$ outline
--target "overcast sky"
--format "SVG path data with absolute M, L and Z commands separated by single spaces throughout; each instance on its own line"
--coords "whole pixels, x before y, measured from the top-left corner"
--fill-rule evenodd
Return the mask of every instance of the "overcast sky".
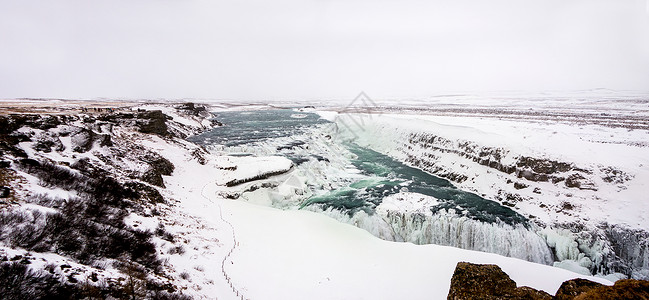
M 601 88 L 649 91 L 649 0 L 330 0 L 273 1 L 161 0 L 60 1 L 0 0 L 0 97 L 125 98 L 201 98 L 245 100 L 351 98 L 364 91 L 376 98 L 418 97 L 450 92 L 511 91 L 553 91 Z

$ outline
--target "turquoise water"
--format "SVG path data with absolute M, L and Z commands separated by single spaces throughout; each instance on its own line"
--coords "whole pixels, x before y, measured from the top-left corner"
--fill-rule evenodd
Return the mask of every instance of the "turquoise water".
M 440 204 L 432 208 L 433 213 L 443 209 L 452 209 L 473 219 L 489 223 L 501 221 L 509 224 L 526 223 L 526 218 L 507 207 L 501 205 L 497 202 L 485 199 L 475 194 L 461 190 L 453 186 L 449 181 L 408 166 L 390 157 L 369 149 L 352 144 L 347 144 L 348 149 L 358 157 L 351 162 L 366 175 L 374 177 L 355 182 L 345 188 L 333 191 L 325 195 L 311 198 L 303 206 L 319 203 L 324 206 L 347 210 L 352 213 L 356 210 L 361 210 L 371 214 L 375 206 L 379 205 L 385 196 L 396 193 L 402 190 L 432 196 L 440 200 Z
M 369 149 L 364 148 L 352 143 L 346 143 L 345 147 L 357 157 L 350 162 L 367 177 L 349 185 L 306 200 L 301 206 L 318 205 L 341 210 L 351 215 L 361 210 L 373 215 L 375 207 L 379 205 L 384 197 L 402 191 L 407 191 L 432 196 L 440 200 L 440 204 L 432 208 L 433 213 L 445 209 L 453 209 L 458 213 L 482 222 L 504 222 L 510 224 L 526 224 L 527 220 L 523 216 L 500 204 L 454 187 L 449 181 L 408 166 L 390 157 Z M 277 138 L 306 133 L 318 124 L 329 123 L 316 114 L 308 113 L 299 113 L 307 116 L 301 118 L 293 118 L 297 113 L 291 110 L 262 110 L 245 112 L 223 112 L 216 115 L 217 119 L 225 125 L 189 139 L 204 145 L 213 144 L 235 146 L 266 141 Z M 290 149 L 307 146 L 304 141 L 294 140 L 287 144 L 277 147 L 277 154 L 284 155 L 297 164 L 310 160 L 328 161 L 326 157 L 315 155 L 309 157 L 297 156 Z
M 304 132 L 314 125 L 328 123 L 328 121 L 320 118 L 317 114 L 296 112 L 289 109 L 278 109 L 276 110 L 236 111 L 219 112 L 215 114 L 217 120 L 224 124 L 224 126 L 216 128 L 205 133 L 188 138 L 190 141 L 205 145 L 213 144 L 224 145 L 230 147 L 256 142 L 261 142 L 270 139 L 289 136 Z M 305 118 L 295 118 L 290 116 L 305 115 Z

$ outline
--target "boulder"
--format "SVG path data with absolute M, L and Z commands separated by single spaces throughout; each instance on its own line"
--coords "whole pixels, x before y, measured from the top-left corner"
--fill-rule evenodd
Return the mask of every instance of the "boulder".
M 483 265 L 464 262 L 458 262 L 452 278 L 449 293 L 447 299 L 459 300 L 468 299 L 552 299 L 552 296 L 544 292 L 527 287 L 517 287 L 514 281 L 496 265 Z
M 568 187 L 573 188 L 578 188 L 583 190 L 587 189 L 596 191 L 597 189 L 592 181 L 589 180 L 582 175 L 578 173 L 573 173 L 573 174 L 567 177 L 565 181 L 565 185 Z
M 167 176 L 171 175 L 175 168 L 175 166 L 167 159 L 161 156 L 157 155 L 147 155 L 142 159 L 151 166 L 154 170 L 162 175 L 166 175 Z
M 583 300 L 590 299 L 588 300 L 613 299 L 649 299 L 649 281 L 643 280 L 638 280 L 627 279 L 616 281 L 613 286 L 601 286 L 589 290 L 575 297 L 576 300 Z
M 167 116 L 159 110 L 154 110 L 150 111 L 145 111 L 137 113 L 137 125 L 140 132 L 145 133 L 150 133 L 157 134 L 163 136 L 169 135 L 168 128 L 166 122 Z
M 89 151 L 93 146 L 97 140 L 102 147 L 107 146 L 111 146 L 113 145 L 111 137 L 109 134 L 97 134 L 91 130 L 81 128 L 71 135 L 72 150 L 76 152 L 83 153 Z
M 130 181 L 125 183 L 126 187 L 135 191 L 136 191 L 141 200 L 147 201 L 150 203 L 165 203 L 164 197 L 162 196 L 156 188 L 134 181 Z
M 563 282 L 556 294 L 554 299 L 562 300 L 567 299 L 573 299 L 577 296 L 583 293 L 599 287 L 604 286 L 602 284 L 588 280 L 577 278 L 579 279 L 574 279 Z
M 92 131 L 82 128 L 80 130 L 72 134 L 71 138 L 72 150 L 75 152 L 83 153 L 88 151 L 92 148 L 93 142 L 93 138 L 94 134 Z
M 165 188 L 164 181 L 160 173 L 155 170 L 155 169 L 151 168 L 146 171 L 143 174 L 140 178 L 141 180 L 150 184 L 164 188 Z
M 4 186 L 0 186 L 0 198 L 5 198 L 9 197 L 11 189 L 8 187 Z
M 565 184 L 567 187 L 576 188 L 580 188 L 581 184 L 581 180 L 585 179 L 581 174 L 575 173 L 566 178 L 565 183 Z

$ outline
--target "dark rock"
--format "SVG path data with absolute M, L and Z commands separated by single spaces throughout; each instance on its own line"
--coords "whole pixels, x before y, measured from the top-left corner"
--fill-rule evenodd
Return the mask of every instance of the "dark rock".
M 87 174 L 91 173 L 93 169 L 92 165 L 90 162 L 89 158 L 85 157 L 83 157 L 71 164 L 71 168 L 75 169 Z
M 235 179 L 234 179 L 226 183 L 226 186 L 230 187 L 238 185 L 244 183 L 259 180 L 266 179 L 273 176 L 283 174 L 289 171 L 293 168 L 292 164 L 291 167 L 285 170 L 281 170 L 264 173 L 249 178 Z
M 121 121 L 132 120 L 136 117 L 134 113 L 114 113 L 112 114 L 103 114 L 98 117 L 98 120 L 116 123 L 124 123 Z M 94 118 L 91 123 L 95 122 Z
M 583 293 L 597 288 L 603 286 L 602 284 L 588 280 L 584 279 L 574 279 L 563 282 L 556 294 L 554 299 L 561 300 L 573 299 L 577 296 Z
M 529 187 L 529 185 L 523 183 L 517 182 L 514 183 L 514 188 L 519 190 L 522 189 Z
M 170 161 L 163 157 L 154 153 L 151 153 L 142 158 L 143 161 L 150 165 L 150 168 L 142 175 L 140 179 L 144 181 L 153 185 L 161 187 L 165 187 L 162 175 L 166 175 L 167 176 L 171 175 L 175 168 L 175 167 Z
M 39 141 L 35 142 L 32 148 L 37 151 L 42 152 L 48 153 L 52 151 L 51 148 L 55 145 L 53 141 L 49 140 L 37 140 Z
M 552 177 L 552 183 L 556 184 L 557 183 L 565 180 L 565 178 L 563 177 Z
M 93 138 L 98 141 L 99 141 L 100 146 L 104 147 L 108 147 L 113 146 L 112 140 L 110 135 L 108 134 L 98 134 Z
M 93 140 L 94 134 L 92 131 L 83 128 L 73 134 L 72 134 L 71 138 L 72 150 L 75 152 L 83 153 L 89 151 L 92 147 L 94 139 Z
M 580 174 L 578 173 L 574 173 L 571 175 L 567 177 L 565 181 L 565 185 L 568 187 L 574 188 L 578 188 L 583 190 L 586 189 L 593 190 L 597 190 L 597 189 L 593 183 Z
M 147 162 L 157 173 L 168 176 L 172 174 L 175 168 L 175 166 L 170 161 L 163 157 L 159 155 L 155 154 L 144 156 L 143 161 Z
M 67 278 L 68 282 L 73 283 L 73 284 L 78 282 L 78 280 L 73 276 L 75 275 L 71 274 L 67 276 Z
M 197 116 L 201 113 L 206 111 L 206 110 L 205 106 L 198 106 L 191 102 L 189 102 L 181 105 L 177 107 L 178 110 L 182 110 L 186 111 L 190 114 Z
M 21 142 L 27 142 L 31 141 L 31 137 L 28 135 L 24 133 L 19 132 L 15 132 L 7 136 L 5 140 L 9 142 L 10 144 L 15 145 Z
M 62 124 L 60 119 L 56 116 L 48 116 L 46 117 L 40 118 L 35 120 L 31 125 L 31 127 L 43 130 L 46 130 L 54 128 Z
M 142 200 L 152 203 L 165 203 L 164 197 L 162 196 L 156 188 L 137 182 L 132 181 L 125 183 L 126 187 L 135 191 L 137 191 L 138 197 Z
M 100 133 L 112 133 L 113 129 L 113 123 L 107 122 L 97 122 L 93 124 L 93 131 Z
M 6 161 L 2 160 L 4 161 L 0 161 L 0 168 L 6 168 L 10 167 L 10 163 L 11 165 L 10 161 Z M 1 151 L 0 153 L 1 155 Z
M 4 186 L 0 186 L 0 198 L 5 198 L 9 197 L 11 190 L 9 187 Z
M 34 168 L 42 166 L 40 165 L 42 164 L 38 161 L 33 159 L 25 158 L 26 159 L 21 159 L 19 162 L 22 167 L 27 168 Z
M 164 181 L 160 173 L 155 170 L 155 169 L 151 168 L 144 172 L 144 173 L 140 178 L 141 180 L 150 184 L 164 188 L 165 188 Z
M 83 128 L 80 128 L 79 130 L 72 134 L 71 138 L 72 146 L 72 150 L 76 152 L 83 153 L 89 151 L 93 146 L 95 142 L 99 142 L 100 146 L 104 147 L 113 145 L 111 137 L 109 134 L 96 134 L 94 131 Z
M 157 134 L 163 136 L 169 135 L 168 128 L 166 124 L 167 116 L 159 110 L 155 110 L 151 111 L 145 111 L 137 113 L 137 125 L 140 132 L 145 133 L 150 133 Z
M 470 299 L 553 299 L 550 295 L 542 291 L 538 291 L 528 287 L 523 287 L 517 288 L 516 283 L 496 265 L 482 265 L 463 262 L 458 262 L 452 278 L 449 293 L 447 299 L 457 300 Z
M 616 184 L 622 184 L 630 180 L 633 176 L 630 175 L 620 170 L 616 169 L 612 167 L 607 167 L 600 170 L 606 175 L 602 178 L 605 182 L 609 183 Z
M 535 187 L 533 191 L 533 193 L 540 194 L 541 194 L 541 189 L 539 187 Z
M 547 182 L 552 177 L 545 174 L 539 174 L 529 170 L 517 170 L 515 175 L 519 178 L 524 178 L 531 181 L 538 182 Z
M 575 299 L 583 300 L 588 299 L 596 300 L 605 299 L 649 299 L 649 281 L 643 280 L 638 280 L 627 279 L 616 281 L 613 286 L 600 286 L 589 290 L 581 294 L 574 298 Z
M 9 134 L 26 125 L 31 124 L 40 117 L 36 115 L 16 114 L 12 114 L 8 116 L 0 116 L 0 134 Z
M 568 187 L 576 188 L 580 188 L 581 184 L 581 180 L 585 179 L 581 174 L 575 173 L 571 175 L 565 180 L 565 185 Z
M 566 172 L 572 170 L 573 168 L 572 164 L 550 160 L 531 158 L 533 157 L 520 157 L 517 162 L 517 167 L 525 167 L 529 168 L 536 173 L 547 174 L 551 174 L 559 172 Z
M 199 164 L 204 165 L 208 162 L 207 161 L 203 155 L 203 153 L 200 148 L 196 148 L 191 152 L 191 156 L 195 158 L 198 162 Z
M 59 138 L 57 134 L 49 133 L 45 133 L 34 136 L 35 144 L 31 147 L 36 151 L 48 153 L 52 151 L 52 148 L 55 148 L 56 151 L 64 151 L 65 147 Z
M 6 135 L 0 134 L 0 149 L 1 149 L 15 156 L 20 157 L 24 157 L 16 155 L 16 153 L 25 153 L 22 149 L 16 146 L 21 142 L 26 142 L 31 141 L 31 137 L 24 133 L 18 132 L 13 132 Z
M 562 210 L 570 210 L 574 209 L 574 206 L 569 202 L 565 201 L 561 203 L 561 206 Z

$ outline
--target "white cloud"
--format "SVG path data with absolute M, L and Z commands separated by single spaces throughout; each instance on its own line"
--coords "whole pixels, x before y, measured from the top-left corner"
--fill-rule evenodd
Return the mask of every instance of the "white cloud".
M 387 0 L 233 1 L 186 0 L 90 1 L 0 0 L 0 97 L 188 97 L 254 99 L 352 97 L 363 89 L 376 97 L 421 96 L 448 91 L 551 90 L 600 88 L 649 90 L 649 19 L 644 12 L 648 1 L 590 0 L 491 0 L 391 1 Z

